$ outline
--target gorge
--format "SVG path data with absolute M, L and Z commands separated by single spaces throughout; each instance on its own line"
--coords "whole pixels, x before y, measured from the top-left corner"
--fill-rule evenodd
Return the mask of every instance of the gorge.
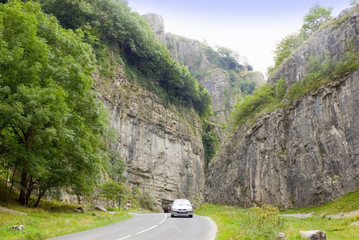
M 191 128 L 180 113 L 166 109 L 155 101 L 157 96 L 129 84 L 124 78 L 118 78 L 114 81 L 115 87 L 110 87 L 111 91 L 120 89 L 111 95 L 115 101 L 108 99 L 106 91 L 102 95 L 104 100 L 110 108 L 114 119 L 113 123 L 120 137 L 116 147 L 127 162 L 127 183 L 149 192 L 158 198 L 158 202 L 179 197 L 195 198 L 199 201 L 207 201 L 211 203 L 247 206 L 264 203 L 286 208 L 291 207 L 304 207 L 323 204 L 359 188 L 359 164 L 358 151 L 359 123 L 356 117 L 359 110 L 358 97 L 358 82 L 359 72 L 355 70 L 315 91 L 307 94 L 293 103 L 279 110 L 260 116 L 253 125 L 244 125 L 234 131 L 223 143 L 205 176 L 201 135 L 201 124 L 199 120 L 193 119 Z M 228 100 L 228 92 L 241 91 L 232 88 L 229 75 L 226 69 L 216 67 L 203 46 L 199 41 L 187 39 L 164 32 L 163 18 L 154 14 L 145 15 L 158 40 L 166 44 L 173 58 L 184 63 L 193 73 L 207 73 L 199 80 L 208 90 L 212 98 L 212 106 L 219 123 L 229 117 L 230 110 L 236 101 L 236 93 Z M 309 73 L 309 55 L 320 56 L 326 54 L 333 60 L 338 61 L 345 55 L 347 39 L 352 39 L 356 52 L 359 48 L 357 12 L 355 8 L 343 11 L 330 25 L 318 31 L 270 76 L 268 82 L 273 84 L 282 77 L 288 86 L 303 79 Z M 258 85 L 263 84 L 263 77 L 253 77 Z M 247 74 L 252 74 L 243 66 L 239 66 Z

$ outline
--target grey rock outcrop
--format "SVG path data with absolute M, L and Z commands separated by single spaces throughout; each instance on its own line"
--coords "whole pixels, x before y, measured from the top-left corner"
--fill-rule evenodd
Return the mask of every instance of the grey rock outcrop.
M 171 57 L 175 60 L 187 66 L 189 70 L 199 73 L 208 71 L 213 65 L 210 58 L 206 55 L 206 45 L 203 43 L 197 40 L 190 39 L 180 36 L 168 33 L 166 35 L 166 41 L 164 42 L 170 52 Z
M 282 207 L 289 207 L 294 206 L 303 207 L 323 204 L 359 188 L 359 121 L 358 117 L 359 107 L 359 69 L 318 90 L 307 94 L 289 106 L 258 118 L 253 127 L 243 126 L 234 133 L 222 146 L 220 151 L 209 167 L 205 194 L 208 202 L 215 203 L 249 206 L 255 203 L 264 203 Z M 277 79 L 283 76 L 289 84 L 301 79 L 305 71 L 306 63 L 303 54 L 311 52 L 323 53 L 325 46 L 329 47 L 323 39 L 330 39 L 332 49 L 329 54 L 335 59 L 344 54 L 343 43 L 344 39 L 351 38 L 358 48 L 359 40 L 357 32 L 359 17 L 358 12 L 354 12 L 340 21 L 340 26 L 329 26 L 316 33 L 294 56 L 281 66 L 271 79 Z
M 142 16 L 147 20 L 147 21 L 155 34 L 158 41 L 163 42 L 165 43 L 166 39 L 166 36 L 164 22 L 163 17 L 157 14 L 151 13 L 149 13 Z
M 97 205 L 99 206 L 95 206 L 94 209 L 95 210 L 105 212 L 107 212 L 107 208 L 106 210 L 103 206 Z
M 359 70 L 349 76 L 301 99 L 292 106 L 269 114 L 257 120 L 256 124 L 245 133 L 245 127 L 238 131 L 222 146 L 221 150 L 209 168 L 206 193 L 208 201 L 215 203 L 230 204 L 239 204 L 248 207 L 254 203 L 265 203 L 283 207 L 297 206 L 302 207 L 321 204 L 333 200 L 346 193 L 357 190 L 359 186 L 359 120 L 357 116 L 359 109 L 358 101 L 359 83 Z
M 201 124 L 197 115 L 183 117 L 172 107 L 165 107 L 154 93 L 148 91 L 133 82 L 129 82 L 124 75 L 123 69 L 119 67 L 115 77 L 107 82 L 96 75 L 98 83 L 96 87 L 99 93 L 99 97 L 107 105 L 112 116 L 112 125 L 117 134 L 116 142 L 111 146 L 114 150 L 118 151 L 126 163 L 127 167 L 125 174 L 126 184 L 131 187 L 135 187 L 143 193 L 149 193 L 152 197 L 155 205 L 160 210 L 161 200 L 171 200 L 181 197 L 193 199 L 201 199 L 203 195 L 204 184 L 203 149 L 201 138 Z M 192 121 L 191 126 L 188 121 Z
M 329 57 L 335 61 L 340 61 L 349 46 L 354 48 L 353 50 L 359 50 L 359 14 L 358 5 L 352 8 L 342 11 L 332 22 L 329 26 L 323 28 L 316 32 L 286 61 L 269 77 L 268 82 L 273 83 L 282 77 L 290 85 L 303 79 L 309 71 L 309 67 L 307 63 L 311 55 L 319 57 L 320 56 L 325 56 Z
M 276 240 L 288 240 L 288 239 L 283 232 L 281 232 L 276 235 Z
M 230 105 L 231 103 L 233 104 L 229 98 L 229 94 L 231 91 L 231 87 L 229 78 L 229 74 L 224 70 L 219 68 L 211 71 L 207 74 L 207 76 L 200 80 L 200 83 L 207 89 L 211 96 L 212 100 L 212 107 L 214 112 L 216 112 L 222 110 L 226 104 Z
M 7 228 L 9 229 L 13 229 L 19 231 L 23 231 L 24 229 L 24 225 L 14 225 Z
M 319 230 L 314 230 L 310 231 L 300 231 L 300 234 L 301 236 L 310 240 L 324 240 L 328 239 L 326 237 L 326 232 Z

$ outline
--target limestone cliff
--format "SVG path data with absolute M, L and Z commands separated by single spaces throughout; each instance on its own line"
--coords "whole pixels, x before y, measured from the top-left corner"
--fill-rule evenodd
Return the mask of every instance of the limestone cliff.
M 153 31 L 155 32 L 157 39 L 165 44 L 170 52 L 172 58 L 188 67 L 189 70 L 196 75 L 199 81 L 208 91 L 212 99 L 213 110 L 216 116 L 218 112 L 218 121 L 224 121 L 228 116 L 233 106 L 241 92 L 238 82 L 244 80 L 256 83 L 257 87 L 265 82 L 263 74 L 259 72 L 252 71 L 248 71 L 247 66 L 240 64 L 232 69 L 232 74 L 236 76 L 231 78 L 229 71 L 219 64 L 222 60 L 218 60 L 219 54 L 212 48 L 206 44 L 206 43 L 165 32 L 164 22 L 162 17 L 153 13 L 143 15 L 147 20 Z M 243 72 L 251 72 L 245 79 Z M 251 74 L 251 78 L 247 77 Z
M 200 130 L 201 126 L 198 118 L 195 113 L 185 119 L 172 106 L 166 107 L 161 103 L 156 95 L 141 87 L 137 84 L 126 79 L 122 67 L 118 67 L 115 77 L 104 80 L 96 73 L 97 86 L 99 97 L 108 107 L 112 118 L 112 125 L 116 133 L 116 140 L 112 147 L 119 152 L 121 157 L 125 160 L 127 167 L 125 175 L 127 186 L 136 187 L 142 192 L 150 193 L 158 207 L 162 200 L 172 200 L 180 197 L 201 199 L 203 196 L 204 182 L 203 149 Z
M 243 126 L 234 133 L 224 144 L 209 168 L 206 183 L 206 197 L 209 202 L 216 203 L 249 206 L 255 203 L 264 203 L 284 207 L 296 206 L 303 207 L 322 204 L 359 188 L 359 120 L 357 116 L 359 111 L 359 69 L 316 91 L 307 94 L 289 106 L 261 117 L 249 129 Z M 270 77 L 272 83 L 282 77 L 290 84 L 301 80 L 308 72 L 307 66 L 308 54 L 319 55 L 326 52 L 336 61 L 345 53 L 345 39 L 351 39 L 358 51 L 359 44 L 358 31 L 359 23 L 358 12 L 352 10 L 343 13 L 329 25 L 316 33 L 286 62 Z
M 359 33 L 358 18 L 359 16 L 358 5 L 354 7 L 343 11 L 333 20 L 329 26 L 325 27 L 314 33 L 312 37 L 307 40 L 300 48 L 269 77 L 268 82 L 272 83 L 282 77 L 289 85 L 297 81 L 301 81 L 303 78 L 309 71 L 309 67 L 307 63 L 311 55 L 316 56 L 326 56 L 336 61 L 340 61 L 347 49 L 349 44 L 353 44 L 354 50 L 359 50 L 359 39 L 358 37 Z

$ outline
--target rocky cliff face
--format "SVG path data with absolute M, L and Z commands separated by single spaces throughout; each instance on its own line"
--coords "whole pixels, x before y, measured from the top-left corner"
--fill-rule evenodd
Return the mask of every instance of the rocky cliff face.
M 149 23 L 156 35 L 158 40 L 164 43 L 170 52 L 172 58 L 188 67 L 189 70 L 200 75 L 199 80 L 202 85 L 207 89 L 212 99 L 213 111 L 218 113 L 219 118 L 216 120 L 224 121 L 230 112 L 238 96 L 241 92 L 238 86 L 234 86 L 227 70 L 218 66 L 210 52 L 214 52 L 214 50 L 206 44 L 197 40 L 190 39 L 169 33 L 165 33 L 164 21 L 161 16 L 153 13 L 143 15 Z M 259 72 L 255 72 L 251 71 L 251 77 L 247 80 L 256 82 L 258 86 L 265 82 L 263 74 Z M 245 66 L 241 66 L 242 70 L 243 71 L 247 70 Z M 240 74 L 239 79 L 243 76 Z
M 158 207 L 162 200 L 172 200 L 179 197 L 202 199 L 203 195 L 204 183 L 203 150 L 200 131 L 201 127 L 199 119 L 194 114 L 191 120 L 193 127 L 189 126 L 188 119 L 184 120 L 175 110 L 163 106 L 156 95 L 125 79 L 123 71 L 120 66 L 115 78 L 105 81 L 96 75 L 99 98 L 107 105 L 112 116 L 112 125 L 116 131 L 117 139 L 112 148 L 118 151 L 127 164 L 125 176 L 130 187 L 136 187 L 142 192 L 150 193 Z
M 349 44 L 353 44 L 354 49 L 350 50 L 359 50 L 359 27 L 358 23 L 359 19 L 359 4 L 357 6 L 343 11 L 334 19 L 332 24 L 319 30 L 304 44 L 285 62 L 269 77 L 268 82 L 272 83 L 282 77 L 289 85 L 297 81 L 301 81 L 309 71 L 309 67 L 307 63 L 310 55 L 317 56 L 326 56 L 336 61 L 340 61 L 346 51 Z
M 315 92 L 309 93 L 297 101 L 293 105 L 264 116 L 257 120 L 254 126 L 249 128 L 242 127 L 225 142 L 209 168 L 206 184 L 206 198 L 209 202 L 216 203 L 249 206 L 255 203 L 264 203 L 284 207 L 296 206 L 303 207 L 322 204 L 359 188 L 359 120 L 357 116 L 359 109 L 359 69 Z M 311 53 L 319 55 L 328 50 L 331 57 L 337 60 L 345 53 L 344 40 L 351 38 L 357 50 L 359 45 L 358 30 L 358 12 L 354 12 L 349 16 L 342 14 L 336 25 L 327 27 L 314 34 L 305 45 L 275 72 L 271 77 L 272 82 L 282 77 L 290 84 L 303 78 L 308 71 L 307 56 Z

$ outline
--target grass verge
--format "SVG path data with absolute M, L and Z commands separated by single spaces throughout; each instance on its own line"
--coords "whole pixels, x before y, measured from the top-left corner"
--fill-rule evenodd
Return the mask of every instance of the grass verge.
M 247 209 L 231 206 L 224 206 L 207 204 L 203 205 L 197 209 L 196 214 L 208 216 L 212 218 L 217 223 L 217 231 L 216 240 L 265 240 L 276 239 L 275 234 L 283 231 L 289 240 L 301 240 L 300 231 L 319 230 L 326 231 L 328 240 L 352 240 L 359 239 L 359 226 L 351 226 L 352 223 L 359 221 L 359 215 L 350 216 L 339 219 L 335 219 L 329 216 L 341 213 L 348 213 L 353 211 L 359 209 L 359 190 L 345 195 L 337 200 L 318 207 L 313 207 L 302 209 L 297 209 L 283 210 L 280 212 L 265 205 L 261 208 L 258 207 Z M 312 217 L 303 219 L 291 217 L 281 217 L 280 214 L 311 213 L 313 213 Z
M 24 239 L 29 240 L 35 239 L 33 240 L 45 239 L 72 233 L 92 229 L 128 219 L 132 216 L 127 211 L 116 212 L 112 214 L 104 212 L 95 212 L 99 216 L 94 216 L 92 211 L 84 213 L 75 213 L 70 211 L 71 206 L 67 205 L 64 207 L 60 206 L 52 210 L 47 210 L 40 208 L 33 209 L 24 207 L 14 204 L 6 204 L 6 207 L 26 213 L 26 215 L 21 215 L 14 213 L 0 212 L 0 239 L 13 240 L 20 240 Z M 20 232 L 17 230 L 9 229 L 9 227 L 15 225 L 24 225 L 24 230 Z
M 208 216 L 216 222 L 217 226 L 217 231 L 216 240 L 234 240 L 238 239 L 255 240 L 264 240 L 275 239 L 276 233 L 283 231 L 285 228 L 285 224 L 282 218 L 278 216 L 278 209 L 268 205 L 264 205 L 261 207 L 255 207 L 248 209 L 230 206 L 223 206 L 206 204 L 201 206 L 196 210 L 196 214 Z

